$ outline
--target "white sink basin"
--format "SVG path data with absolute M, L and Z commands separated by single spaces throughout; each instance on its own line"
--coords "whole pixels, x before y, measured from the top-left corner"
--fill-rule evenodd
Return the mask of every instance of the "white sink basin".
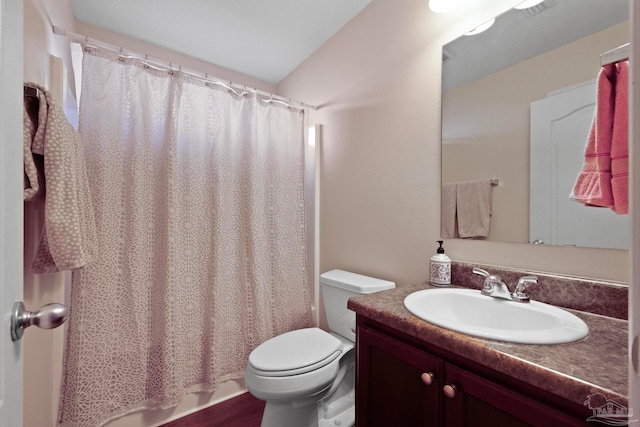
M 414 292 L 405 298 L 404 305 L 414 315 L 424 320 L 442 327 L 474 336 L 508 342 L 530 344 L 555 344 L 575 341 L 586 337 L 589 331 L 587 326 L 581 319 L 569 312 L 554 306 L 535 301 L 521 303 L 482 295 L 479 290 L 446 288 L 444 289 L 430 289 Z

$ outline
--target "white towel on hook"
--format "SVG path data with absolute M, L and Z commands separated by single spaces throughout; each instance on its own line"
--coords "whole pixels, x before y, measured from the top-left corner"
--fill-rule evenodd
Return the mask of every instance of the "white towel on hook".
M 458 232 L 460 238 L 486 238 L 489 234 L 490 222 L 492 210 L 492 186 L 490 180 L 483 180 L 481 181 L 469 181 L 457 183 L 456 188 L 456 196 Z

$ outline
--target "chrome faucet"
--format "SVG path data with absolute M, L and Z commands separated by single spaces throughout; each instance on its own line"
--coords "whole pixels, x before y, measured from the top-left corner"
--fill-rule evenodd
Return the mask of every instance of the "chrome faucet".
M 481 293 L 487 296 L 509 300 L 517 302 L 529 302 L 530 298 L 526 292 L 526 286 L 530 283 L 537 283 L 537 276 L 525 276 L 519 279 L 517 286 L 513 293 L 510 292 L 508 287 L 504 281 L 499 276 L 490 274 L 485 270 L 475 267 L 472 270 L 474 273 L 485 277 L 483 288 L 481 289 Z
M 481 291 L 483 295 L 499 298 L 511 300 L 512 298 L 509 290 L 506 284 L 499 276 L 490 274 L 485 270 L 479 268 L 473 267 L 473 273 L 483 276 L 485 278 L 483 287 Z

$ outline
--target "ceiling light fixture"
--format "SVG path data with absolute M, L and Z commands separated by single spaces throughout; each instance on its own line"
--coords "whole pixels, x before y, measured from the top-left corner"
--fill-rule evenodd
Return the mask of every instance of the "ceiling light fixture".
M 476 35 L 485 31 L 493 25 L 495 21 L 495 18 L 492 19 L 482 24 L 470 31 L 464 34 L 468 36 Z
M 429 0 L 429 7 L 433 12 L 438 13 L 446 13 L 454 10 L 458 8 L 462 4 L 463 0 Z
M 514 7 L 516 9 L 527 9 L 537 5 L 543 2 L 545 0 L 526 0 Z

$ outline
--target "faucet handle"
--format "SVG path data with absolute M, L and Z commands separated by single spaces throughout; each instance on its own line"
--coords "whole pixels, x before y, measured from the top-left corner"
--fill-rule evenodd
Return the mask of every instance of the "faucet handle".
M 512 294 L 512 300 L 519 302 L 530 302 L 530 297 L 526 292 L 527 288 L 527 284 L 532 283 L 538 283 L 538 276 L 524 276 L 519 279 L 516 288 Z
M 481 276 L 485 277 L 485 278 L 490 276 L 490 274 L 485 270 L 477 267 L 473 267 L 472 272 L 475 274 L 481 275 Z
M 481 289 L 481 293 L 485 295 L 492 295 L 493 289 L 497 286 L 504 285 L 504 283 L 499 276 L 488 273 L 487 271 L 480 268 L 474 267 L 472 271 L 474 273 L 485 277 L 483 288 Z

